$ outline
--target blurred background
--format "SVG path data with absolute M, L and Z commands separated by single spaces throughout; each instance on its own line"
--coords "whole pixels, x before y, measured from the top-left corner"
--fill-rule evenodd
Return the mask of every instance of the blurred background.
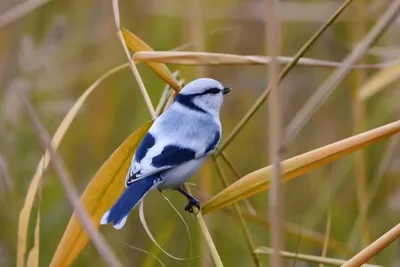
M 112 68 L 127 61 L 116 33 L 111 0 L 31 1 L 42 4 L 22 15 L 10 12 L 24 0 L 1 0 L 0 5 L 0 198 L 0 266 L 15 266 L 18 219 L 29 185 L 43 151 L 34 130 L 15 93 L 22 92 L 28 96 L 51 136 L 71 106 L 90 84 Z M 308 233 L 323 239 L 329 221 L 330 237 L 342 250 L 328 249 L 326 256 L 345 259 L 361 249 L 368 240 L 374 240 L 400 221 L 400 150 L 393 137 L 363 150 L 363 160 L 352 155 L 283 184 L 284 221 L 294 232 L 285 232 L 284 250 L 321 256 L 322 245 L 302 239 L 300 235 Z M 120 0 L 121 25 L 137 35 L 156 50 L 171 50 L 186 44 L 185 50 L 251 55 L 266 55 L 266 2 L 259 0 L 186 1 L 172 0 Z M 101 165 L 126 137 L 151 118 L 130 68 L 125 68 L 103 81 L 85 103 L 60 145 L 59 151 L 80 194 Z M 167 251 L 178 257 L 196 257 L 189 262 L 171 259 L 155 248 L 140 223 L 136 209 L 129 218 L 128 223 L 120 232 L 108 227 L 101 228 L 111 246 L 125 266 L 160 266 L 153 257 L 130 247 L 126 244 L 148 251 L 159 257 L 166 266 L 212 266 L 195 218 L 182 210 L 187 201 L 180 195 L 170 191 L 165 193 L 182 214 L 190 228 L 191 244 L 183 223 L 158 192 L 151 192 L 145 200 L 145 215 L 153 235 Z M 351 72 L 308 123 L 288 148 L 284 156 L 288 158 L 399 119 L 400 111 L 400 93 L 395 82 L 363 103 L 356 100 L 357 90 L 379 70 L 359 70 Z M 177 70 L 188 81 L 201 76 L 211 77 L 234 89 L 226 98 L 221 113 L 224 138 L 228 135 L 242 117 L 268 86 L 267 66 L 184 66 L 170 65 L 171 70 Z M 381 15 L 391 1 L 356 0 L 307 53 L 306 57 L 339 62 L 350 52 Z M 28 249 L 32 247 L 37 207 L 41 207 L 40 242 L 40 266 L 48 266 L 71 215 L 72 209 L 51 166 L 43 177 L 42 197 L 35 202 L 29 228 Z M 279 14 L 281 26 L 281 56 L 292 56 L 344 2 L 336 0 L 289 0 L 280 2 Z M 225 151 L 242 176 L 269 164 L 268 153 L 267 105 L 266 102 Z M 227 211 L 218 211 L 206 216 L 209 228 L 225 266 L 255 266 L 237 218 Z M 322 82 L 330 75 L 333 69 L 298 65 L 281 84 L 282 95 L 283 125 L 288 123 Z M 264 191 L 250 198 L 243 211 L 249 213 L 248 203 L 254 208 L 256 214 L 248 224 L 255 247 L 271 245 L 268 222 L 268 192 Z M 400 21 L 395 21 L 361 61 L 369 64 L 389 61 L 400 57 Z M 214 164 L 210 159 L 190 181 L 198 184 L 191 189 L 204 202 L 223 189 Z M 357 189 L 359 178 L 365 178 L 367 191 L 376 190 L 376 195 L 369 194 L 368 229 L 364 232 L 355 222 L 359 213 Z M 137 65 L 153 103 L 157 104 L 166 84 L 144 64 Z M 385 266 L 400 266 L 400 242 L 396 241 L 376 257 L 372 262 Z M 90 242 L 73 266 L 106 266 Z M 318 266 L 304 261 L 285 260 L 285 266 Z M 235 175 L 222 163 L 224 172 L 232 184 L 236 179 Z M 269 256 L 260 255 L 263 266 L 269 266 Z

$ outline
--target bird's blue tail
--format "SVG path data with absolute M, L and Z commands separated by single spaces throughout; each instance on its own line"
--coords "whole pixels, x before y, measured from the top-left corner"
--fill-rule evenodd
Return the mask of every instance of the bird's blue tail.
M 137 180 L 128 186 L 114 205 L 105 213 L 101 219 L 100 224 L 104 225 L 105 224 L 112 223 L 115 229 L 121 229 L 124 225 L 130 212 L 135 208 L 138 203 L 157 182 L 160 178 L 157 176 L 151 176 Z

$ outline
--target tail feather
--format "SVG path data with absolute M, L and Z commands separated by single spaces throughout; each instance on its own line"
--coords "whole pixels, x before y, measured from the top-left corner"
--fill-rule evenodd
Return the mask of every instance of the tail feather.
M 151 176 L 136 181 L 129 185 L 125 190 L 117 201 L 102 217 L 99 223 L 103 225 L 106 224 L 111 223 L 115 229 L 121 229 L 124 225 L 130 212 L 134 209 L 139 202 L 159 181 L 159 177 L 155 176 Z

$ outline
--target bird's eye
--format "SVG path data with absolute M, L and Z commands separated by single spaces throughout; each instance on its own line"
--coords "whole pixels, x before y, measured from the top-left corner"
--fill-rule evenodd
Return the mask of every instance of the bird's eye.
M 211 88 L 205 91 L 208 93 L 211 94 L 217 94 L 221 92 L 221 90 L 219 88 L 215 87 L 216 88 Z

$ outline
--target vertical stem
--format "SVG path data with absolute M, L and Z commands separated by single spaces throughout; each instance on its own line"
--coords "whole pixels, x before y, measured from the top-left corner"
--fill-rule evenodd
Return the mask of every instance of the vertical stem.
M 191 6 L 187 9 L 192 12 L 188 12 L 189 18 L 188 17 L 191 41 L 193 41 L 196 51 L 204 51 L 204 44 L 203 13 L 203 9 L 204 5 L 203 0 L 192 0 L 187 2 Z M 209 254 L 206 245 L 200 237 L 200 243 L 199 245 L 201 258 L 200 259 L 200 267 L 209 267 L 211 262 L 207 259 Z M 205 169 L 208 168 L 208 161 L 202 166 L 200 175 L 202 176 L 199 185 L 199 189 L 201 197 L 205 195 L 206 185 L 206 180 L 204 180 L 204 171 L 208 171 Z M 196 74 L 196 78 L 204 77 L 205 73 L 205 66 L 196 66 L 195 69 Z M 203 222 L 208 226 L 210 222 L 206 217 Z
M 195 45 L 196 50 L 199 51 L 205 51 L 204 46 L 205 48 L 204 41 L 204 24 L 203 20 L 204 0 L 193 0 L 191 1 L 192 3 L 190 8 L 188 9 L 192 11 L 192 12 L 188 14 L 191 16 L 189 20 L 190 24 L 190 28 L 191 38 L 193 41 Z M 196 73 L 197 77 L 204 77 L 206 71 L 205 66 L 196 66 Z
M 279 80 L 279 65 L 276 57 L 279 55 L 280 37 L 279 31 L 280 29 L 280 24 L 278 15 L 278 10 L 279 0 L 266 0 L 267 16 L 267 32 L 266 37 L 267 53 L 271 58 L 271 63 L 268 69 L 268 75 L 271 91 L 268 100 L 268 118 L 269 146 L 269 157 L 273 167 L 273 174 L 271 190 L 269 196 L 269 215 L 271 219 L 271 232 L 272 242 L 271 242 L 274 252 L 271 257 L 271 266 L 276 267 L 282 266 L 282 259 L 279 251 L 281 250 L 282 246 L 281 221 L 282 213 L 280 186 L 281 167 L 280 165 L 281 157 L 280 152 L 281 138 L 281 115 L 280 94 L 278 86 Z
M 367 210 L 368 200 L 367 195 L 366 172 L 364 150 L 359 151 L 355 152 L 355 172 L 357 188 L 358 207 L 360 215 L 362 243 L 361 241 L 362 247 L 364 247 L 370 243 L 371 239 L 367 218 Z M 353 130 L 353 134 L 356 135 L 364 130 L 365 120 L 364 102 L 358 97 L 359 89 L 365 81 L 365 70 L 359 69 L 353 72 L 354 83 L 352 87 L 352 99 Z M 355 16 L 354 17 L 354 21 L 350 26 L 352 30 L 353 39 L 353 43 L 357 44 L 364 36 L 366 32 L 365 0 L 360 0 L 355 3 L 353 8 Z M 366 63 L 362 60 L 358 62 L 361 64 Z

